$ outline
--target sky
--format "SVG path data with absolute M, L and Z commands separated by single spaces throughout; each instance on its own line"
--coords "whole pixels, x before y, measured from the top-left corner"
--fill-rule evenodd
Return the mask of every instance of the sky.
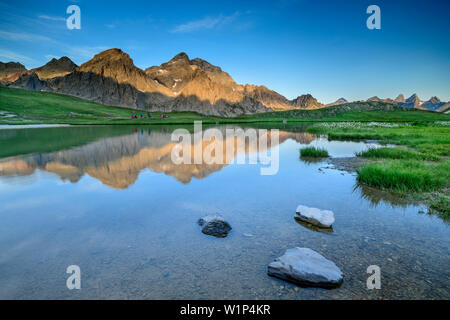
M 343 97 L 350 101 L 363 100 L 373 96 L 394 98 L 401 92 L 407 97 L 416 92 L 423 101 L 435 95 L 444 101 L 450 101 L 450 20 L 447 16 L 450 11 L 450 1 L 381 0 L 339 0 L 217 1 L 139 1 L 135 0 L 121 1 L 84 0 L 72 1 L 0 1 L 0 62 L 19 61 L 28 68 L 40 67 L 54 57 L 67 56 L 79 65 L 91 59 L 95 54 L 110 48 L 120 48 L 131 56 L 136 66 L 143 69 L 166 62 L 180 52 L 186 52 L 190 58 L 200 57 L 228 72 L 238 83 L 264 85 L 292 99 L 302 94 L 310 93 L 321 102 L 329 103 Z M 67 9 L 71 5 L 79 6 L 81 13 L 81 29 L 69 30 L 66 25 Z M 366 11 L 369 5 L 377 5 L 381 12 L 381 29 L 368 29 L 366 23 L 370 15 Z

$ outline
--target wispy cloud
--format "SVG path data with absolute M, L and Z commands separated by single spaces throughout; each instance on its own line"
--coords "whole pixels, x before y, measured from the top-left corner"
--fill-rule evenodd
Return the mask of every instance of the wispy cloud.
M 64 17 L 54 16 L 43 15 L 39 15 L 38 18 L 47 20 L 56 21 L 65 21 L 66 19 Z
M 52 41 L 52 39 L 48 37 L 40 35 L 28 33 L 13 32 L 5 31 L 0 30 L 0 39 L 8 40 L 13 41 L 35 41 L 39 42 L 46 41 Z
M 239 16 L 238 11 L 232 15 L 226 16 L 221 15 L 216 17 L 206 17 L 202 19 L 198 20 L 191 21 L 177 26 L 170 31 L 173 33 L 186 33 L 198 31 L 203 30 L 209 30 L 221 27 L 231 23 Z
M 50 54 L 46 54 L 48 55 L 45 55 L 45 58 L 48 60 L 55 59 L 53 58 L 58 59 L 59 59 L 59 57 L 55 55 Z
M 68 53 L 72 58 L 73 56 L 85 59 L 86 58 L 90 59 L 91 58 L 95 55 L 105 50 L 110 49 L 110 47 L 102 46 L 91 46 L 93 47 L 87 46 L 65 46 L 64 51 Z
M 33 59 L 28 57 L 9 50 L 0 48 L 0 58 L 2 58 L 4 60 L 9 61 L 20 62 L 28 64 L 33 64 L 37 62 Z

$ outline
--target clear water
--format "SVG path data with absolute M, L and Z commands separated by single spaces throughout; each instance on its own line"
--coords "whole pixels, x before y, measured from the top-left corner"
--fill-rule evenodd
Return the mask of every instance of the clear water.
M 419 213 L 424 208 L 403 202 L 394 196 L 366 188 L 355 187 L 355 174 L 334 169 L 325 160 L 313 163 L 301 161 L 298 149 L 309 144 L 327 148 L 332 157 L 348 157 L 370 146 L 362 142 L 329 141 L 301 132 L 280 132 L 280 172 L 273 176 L 260 176 L 260 165 L 198 165 L 176 166 L 170 162 L 171 141 L 168 131 L 162 128 L 87 128 L 49 128 L 0 131 L 0 268 L 0 299 L 429 299 L 450 297 L 449 226 L 437 217 Z M 343 286 L 337 289 L 302 288 L 268 276 L 267 265 L 287 249 L 297 246 L 312 248 L 337 264 L 345 275 Z M 333 234 L 317 232 L 299 224 L 293 218 L 298 204 L 334 210 L 336 220 Z M 198 218 L 210 213 L 220 213 L 234 227 L 227 238 L 220 239 L 204 235 L 196 223 Z M 82 289 L 69 291 L 66 286 L 66 267 L 77 264 L 81 269 Z M 378 265 L 381 269 L 382 290 L 368 290 L 366 285 L 368 265 Z

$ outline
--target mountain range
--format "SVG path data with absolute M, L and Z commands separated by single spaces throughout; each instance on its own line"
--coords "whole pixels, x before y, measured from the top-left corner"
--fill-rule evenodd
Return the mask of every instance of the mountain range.
M 390 103 L 402 107 L 412 109 L 412 108 L 431 111 L 444 112 L 448 110 L 450 106 L 450 102 L 441 102 L 440 99 L 434 96 L 430 98 L 430 99 L 426 101 L 422 101 L 416 94 L 411 95 L 408 99 L 405 99 L 403 94 L 399 94 L 395 99 L 388 98 L 382 99 L 376 96 L 370 98 L 365 101 Z M 334 103 L 329 105 L 335 105 L 340 103 Z
M 128 54 L 119 49 L 109 49 L 98 54 L 92 59 L 78 67 L 67 57 L 53 59 L 41 67 L 29 70 L 17 62 L 0 63 L 0 84 L 23 89 L 53 92 L 70 95 L 107 105 L 154 111 L 192 111 L 207 115 L 232 116 L 280 110 L 299 109 L 316 109 L 349 102 L 342 98 L 331 104 L 325 105 L 319 102 L 309 94 L 303 94 L 292 100 L 264 86 L 237 84 L 230 75 L 220 68 L 200 58 L 190 59 L 186 53 L 179 53 L 169 61 L 158 66 L 153 66 L 143 70 L 135 66 L 133 61 Z M 449 104 L 434 97 L 424 103 L 415 95 L 405 100 L 402 94 L 394 100 L 372 97 L 368 101 L 389 102 L 403 107 L 437 111 L 447 111 Z

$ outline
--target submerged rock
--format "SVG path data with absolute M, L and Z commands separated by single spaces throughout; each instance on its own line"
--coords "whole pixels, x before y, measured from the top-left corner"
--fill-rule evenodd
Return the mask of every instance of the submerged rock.
M 224 220 L 224 218 L 218 215 L 208 215 L 198 220 L 198 224 L 203 227 L 202 230 L 203 233 L 209 235 L 222 238 L 227 236 L 229 232 L 230 232 L 232 228 L 229 224 L 229 223 Z
M 295 247 L 297 248 L 287 249 L 284 255 L 274 260 L 268 267 L 268 275 L 300 285 L 300 286 L 313 287 L 334 288 L 339 286 L 343 280 L 343 275 L 341 270 L 332 262 L 313 250 L 306 248 Z
M 331 227 L 323 228 L 301 220 L 299 219 L 295 219 L 295 221 L 303 227 L 308 229 L 314 232 L 326 233 L 327 234 L 333 234 L 334 232 L 333 228 Z
M 323 210 L 315 208 L 312 208 L 301 205 L 299 205 L 296 211 L 295 218 L 301 221 L 303 221 L 321 228 L 331 228 L 335 220 L 333 211 L 327 210 Z

